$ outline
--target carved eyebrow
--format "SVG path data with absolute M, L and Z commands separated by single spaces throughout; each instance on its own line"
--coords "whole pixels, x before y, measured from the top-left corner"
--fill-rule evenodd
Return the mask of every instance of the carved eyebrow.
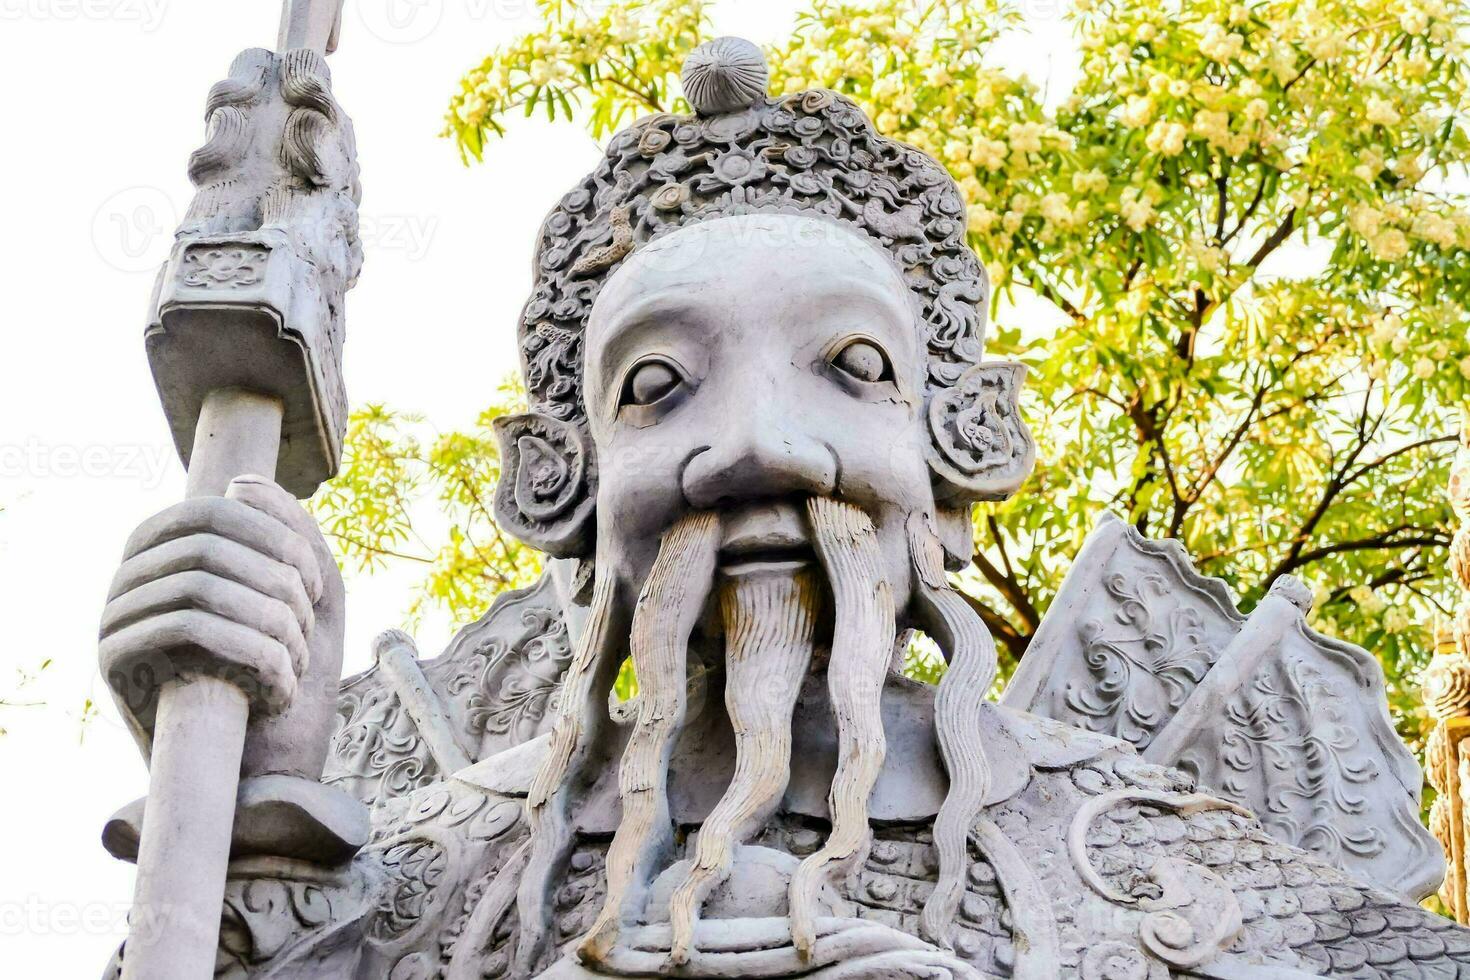
M 875 318 L 883 322 L 873 325 L 875 334 L 881 330 L 883 340 L 892 345 L 896 340 L 906 356 L 921 356 L 923 344 L 916 311 L 907 304 L 895 305 L 893 295 L 867 280 L 854 280 L 836 289 L 825 289 L 815 295 L 824 303 L 850 308 L 856 300 L 866 308 L 883 315 Z
M 650 323 L 664 324 L 669 322 L 687 320 L 684 316 L 692 307 L 688 294 L 699 287 L 699 282 L 669 284 L 639 295 L 631 303 L 612 314 L 600 332 L 605 347 L 622 335 Z
M 703 317 L 691 315 L 698 305 L 691 300 L 690 292 L 698 288 L 697 282 L 664 285 L 640 294 L 625 306 L 619 307 L 604 320 L 595 316 L 589 326 L 587 367 L 597 383 L 595 391 L 589 377 L 588 394 L 602 410 L 601 398 L 615 398 L 623 375 L 634 359 L 647 353 L 650 339 L 656 346 L 658 339 L 696 332 L 702 336 L 707 328 Z

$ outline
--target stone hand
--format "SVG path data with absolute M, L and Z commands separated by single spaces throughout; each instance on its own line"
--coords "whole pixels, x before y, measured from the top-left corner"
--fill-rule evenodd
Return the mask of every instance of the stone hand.
M 158 685 L 179 672 L 203 672 L 225 677 L 246 691 L 255 717 L 281 714 L 296 698 L 301 681 L 327 667 L 334 685 L 341 654 L 342 587 L 339 574 L 316 523 L 287 491 L 261 476 L 235 478 L 224 497 L 201 497 L 184 501 L 145 521 L 128 540 L 123 561 L 113 580 L 101 622 L 100 663 L 104 675 L 142 735 L 151 729 L 151 704 Z

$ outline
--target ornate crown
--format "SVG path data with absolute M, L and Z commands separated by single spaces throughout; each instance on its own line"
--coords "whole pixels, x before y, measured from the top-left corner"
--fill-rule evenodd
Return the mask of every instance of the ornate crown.
M 944 167 L 923 152 L 878 134 L 864 112 L 849 99 L 827 90 L 810 90 L 775 99 L 766 95 L 768 71 L 761 51 L 748 41 L 725 36 L 700 46 L 685 61 L 681 83 L 695 115 L 658 114 L 643 118 L 613 137 L 598 168 L 563 198 L 542 224 L 534 265 L 535 285 L 522 314 L 519 333 L 526 383 L 533 408 L 581 428 L 584 424 L 582 334 L 602 282 L 628 255 L 647 242 L 695 221 L 758 211 L 817 214 L 862 232 L 891 253 L 919 302 L 929 354 L 930 393 L 953 386 L 981 358 L 988 287 L 983 267 L 966 243 L 965 207 L 959 189 Z

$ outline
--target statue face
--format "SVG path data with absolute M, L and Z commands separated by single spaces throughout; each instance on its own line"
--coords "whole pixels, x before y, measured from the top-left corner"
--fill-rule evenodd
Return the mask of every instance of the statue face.
M 586 341 L 587 410 L 599 467 L 597 510 L 600 568 L 612 564 L 637 582 L 648 572 L 662 531 L 691 510 L 715 510 L 722 516 L 721 569 L 733 574 L 811 558 L 801 503 L 809 496 L 835 497 L 866 510 L 878 529 L 888 579 L 901 603 L 909 587 L 905 519 L 915 510 L 933 512 L 934 500 L 924 455 L 925 432 L 920 422 L 925 361 L 910 292 L 889 258 L 862 236 L 820 218 L 757 214 L 719 219 L 680 229 L 637 252 L 606 282 L 592 310 Z

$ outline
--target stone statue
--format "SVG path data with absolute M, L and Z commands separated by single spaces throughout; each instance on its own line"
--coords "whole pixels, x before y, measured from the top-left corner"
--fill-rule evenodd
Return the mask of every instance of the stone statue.
M 1444 857 L 1418 820 L 1420 773 L 1388 722 L 1381 672 L 1368 654 L 1310 631 L 1299 584 L 1285 580 L 1247 618 L 1221 583 L 1198 576 L 1177 544 L 1147 541 L 1114 518 L 1095 529 L 1002 701 L 988 701 L 997 655 L 984 625 L 944 576 L 971 557 L 971 504 L 1016 493 L 1035 457 L 1018 405 L 1022 366 L 982 360 L 987 279 L 967 244 L 960 192 L 937 161 L 878 134 L 856 105 L 826 90 L 769 98 L 763 58 L 749 42 L 722 37 L 690 55 L 683 83 L 693 116 L 649 116 L 614 137 L 596 169 L 544 221 L 519 336 L 531 411 L 498 420 L 503 466 L 495 510 L 502 527 L 551 556 L 537 586 L 503 596 L 438 657 L 422 660 L 405 633 L 383 634 L 371 670 L 342 682 L 330 746 L 313 713 L 246 746 L 256 769 L 312 777 L 371 812 L 366 843 L 351 833 L 352 810 L 303 793 L 238 811 L 215 973 L 232 978 L 989 978 L 1117 980 L 1470 976 L 1470 932 L 1413 904 L 1439 885 Z M 107 609 L 136 623 L 187 606 L 230 621 L 209 652 L 223 661 L 270 652 L 306 679 L 323 634 L 339 636 L 338 585 L 317 533 L 284 491 L 250 477 L 216 507 L 145 524 Z M 898 672 L 910 629 L 935 639 L 949 664 L 937 688 Z M 183 566 L 200 569 L 199 586 L 148 605 L 128 598 Z M 141 807 L 114 817 L 104 839 L 123 858 L 137 853 Z M 639 691 L 620 702 L 613 681 L 630 657 Z

